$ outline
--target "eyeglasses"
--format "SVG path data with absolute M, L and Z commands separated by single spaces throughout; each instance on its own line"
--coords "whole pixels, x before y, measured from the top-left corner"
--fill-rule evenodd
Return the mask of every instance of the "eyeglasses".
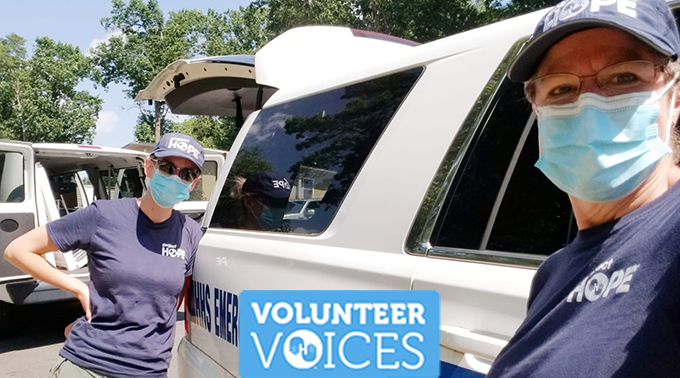
M 618 63 L 604 68 L 593 75 L 583 76 L 567 73 L 559 73 L 542 76 L 528 82 L 525 87 L 526 93 L 532 103 L 539 106 L 570 104 L 576 102 L 580 94 L 583 80 L 591 77 L 595 77 L 597 85 L 608 96 L 612 96 L 635 92 L 650 90 L 657 79 L 657 73 L 662 71 L 663 65 L 659 65 L 647 60 L 632 60 Z
M 192 183 L 196 178 L 200 176 L 200 172 L 194 169 L 186 168 L 182 168 L 180 169 L 173 164 L 172 162 L 168 161 L 155 159 L 151 159 L 157 166 L 159 172 L 165 176 L 170 176 L 176 174 L 184 182 L 188 184 Z

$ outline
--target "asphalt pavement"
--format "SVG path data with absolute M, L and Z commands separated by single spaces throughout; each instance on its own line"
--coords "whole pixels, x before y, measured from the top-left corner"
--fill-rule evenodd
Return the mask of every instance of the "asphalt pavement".
M 17 307 L 13 314 L 13 329 L 9 334 L 0 338 L 0 378 L 36 378 L 47 377 L 49 370 L 53 365 L 65 340 L 63 333 L 64 327 L 83 314 L 80 304 L 76 301 L 59 303 L 23 306 Z M 175 343 L 173 350 L 173 360 L 170 367 L 168 378 L 178 378 L 177 367 L 177 362 L 174 356 L 178 343 L 184 335 L 183 312 L 179 312 L 176 326 Z

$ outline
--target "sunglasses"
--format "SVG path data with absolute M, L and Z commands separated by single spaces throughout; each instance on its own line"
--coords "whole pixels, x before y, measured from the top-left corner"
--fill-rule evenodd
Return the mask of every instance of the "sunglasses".
M 151 159 L 157 166 L 160 173 L 166 176 L 170 176 L 175 174 L 184 182 L 188 184 L 192 183 L 196 178 L 200 176 L 200 172 L 198 170 L 187 168 L 182 168 L 180 169 L 173 164 L 172 162 L 168 161 L 155 159 Z

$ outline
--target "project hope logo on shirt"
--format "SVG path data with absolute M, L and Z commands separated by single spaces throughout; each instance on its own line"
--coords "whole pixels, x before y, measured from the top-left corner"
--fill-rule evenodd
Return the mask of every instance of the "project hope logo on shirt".
M 440 299 L 437 291 L 242 291 L 241 299 L 239 370 L 243 378 L 296 377 L 438 377 L 440 365 L 439 353 Z

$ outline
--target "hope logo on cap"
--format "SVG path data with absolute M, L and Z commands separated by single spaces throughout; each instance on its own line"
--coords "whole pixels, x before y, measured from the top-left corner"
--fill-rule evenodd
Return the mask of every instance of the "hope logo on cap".
M 533 35 L 511 64 L 508 73 L 509 78 L 514 81 L 527 81 L 534 75 L 546 53 L 555 44 L 570 34 L 593 28 L 601 27 L 618 29 L 629 34 L 666 57 L 676 60 L 680 54 L 680 38 L 675 19 L 669 8 L 666 0 L 564 0 L 558 4 L 543 17 L 537 25 Z
M 164 135 L 152 150 L 151 154 L 158 158 L 170 157 L 173 156 L 187 159 L 193 162 L 199 170 L 201 170 L 204 162 L 204 156 L 203 147 L 192 137 L 188 135 L 180 133 L 169 133 Z
M 636 4 L 636 0 L 565 0 L 554 7 L 545 17 L 543 32 L 549 29 L 557 24 L 565 21 L 578 15 L 590 7 L 590 12 L 595 13 L 600 11 L 604 7 L 614 7 L 620 13 L 637 19 Z
M 175 148 L 188 153 L 192 155 L 198 159 L 200 151 L 190 144 L 189 139 L 173 137 L 168 141 L 168 148 Z

